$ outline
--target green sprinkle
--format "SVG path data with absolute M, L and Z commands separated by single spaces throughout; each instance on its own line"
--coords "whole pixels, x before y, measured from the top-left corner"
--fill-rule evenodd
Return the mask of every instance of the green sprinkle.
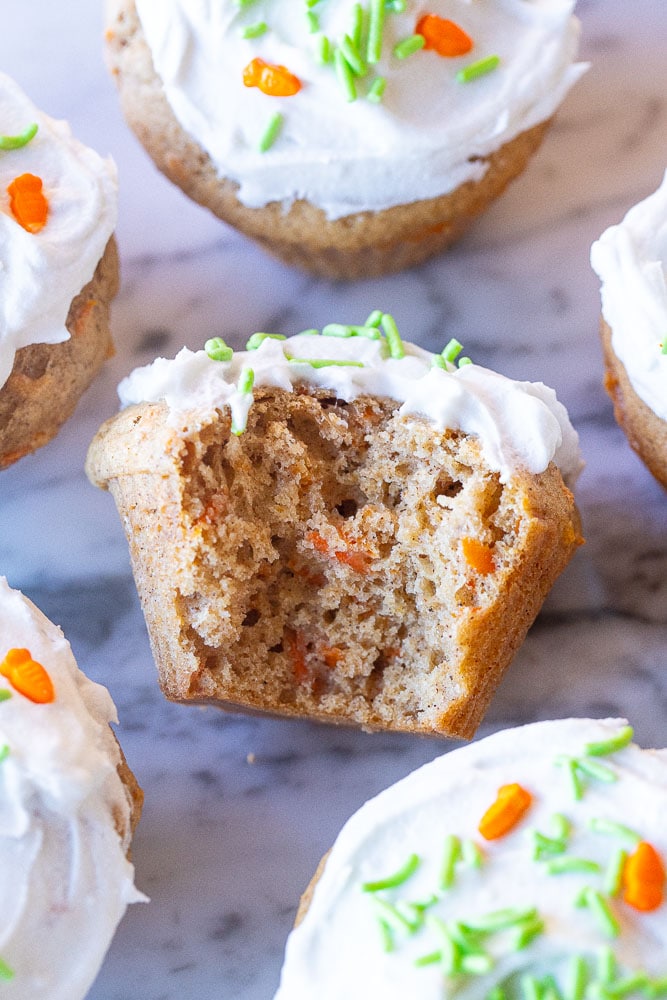
M 588 822 L 588 827 L 594 832 L 614 836 L 619 838 L 625 841 L 632 846 L 636 846 L 642 839 L 639 833 L 624 825 L 608 819 L 593 817 Z
M 368 317 L 364 325 L 366 327 L 374 327 L 378 328 L 381 323 L 383 314 L 381 310 L 376 309 L 371 312 Z
M 386 5 L 387 9 L 395 13 L 404 13 L 407 8 L 407 0 L 387 0 Z
M 491 990 L 486 996 L 485 1000 L 508 1000 L 505 991 L 499 986 L 494 986 Z
M 381 879 L 363 883 L 361 888 L 365 892 L 376 892 L 383 889 L 393 888 L 402 884 L 408 880 L 414 873 L 417 869 L 420 863 L 420 859 L 418 855 L 413 853 L 409 857 L 404 865 L 396 872 L 391 875 Z
M 612 997 L 617 998 L 622 998 L 645 988 L 651 985 L 649 978 L 646 973 L 640 971 L 608 984 L 605 988 L 605 992 Z
M 574 956 L 571 960 L 569 964 L 566 977 L 565 996 L 566 1000 L 583 1000 L 586 990 L 587 972 L 587 968 L 585 960 L 582 956 Z
M 334 63 L 338 79 L 348 102 L 352 102 L 357 99 L 357 95 L 353 72 L 343 52 L 340 48 L 336 48 L 334 54 Z
M 583 902 L 591 911 L 595 917 L 601 930 L 610 937 L 616 937 L 620 932 L 620 925 L 612 912 L 608 902 L 601 893 L 589 887 L 584 890 L 583 897 Z
M 393 905 L 379 896 L 373 896 L 373 904 L 378 912 L 379 919 L 388 925 L 390 929 L 404 931 L 412 934 L 416 928 L 413 923 Z
M 480 847 L 472 839 L 464 838 L 461 842 L 461 853 L 463 863 L 470 867 L 477 868 L 481 868 L 483 864 L 484 856 Z
M 616 735 L 606 740 L 597 742 L 592 742 L 585 745 L 584 750 L 585 754 L 589 756 L 602 756 L 610 754 L 622 749 L 628 745 L 632 740 L 634 734 L 632 726 L 626 725 Z
M 522 950 L 538 936 L 544 932 L 544 923 L 541 919 L 537 918 L 535 920 L 528 922 L 523 926 L 518 927 L 514 932 L 512 939 L 512 949 L 516 951 Z
M 656 979 L 649 979 L 645 988 L 646 994 L 651 998 L 655 998 L 667 996 L 667 976 Z
M 378 925 L 381 936 L 381 941 L 384 952 L 389 953 L 394 950 L 394 941 L 391 928 L 385 920 L 379 918 Z
M 256 2 L 256 0 L 235 0 L 236 4 L 240 9 L 244 9 L 250 6 Z
M 471 359 L 469 357 L 465 356 L 465 357 L 460 358 L 458 362 L 458 367 L 460 368 L 473 363 Z
M 605 872 L 603 888 L 606 894 L 613 897 L 619 893 L 621 886 L 624 866 L 627 858 L 627 851 L 622 848 L 618 848 L 611 857 Z
M 524 976 L 521 980 L 521 989 L 524 1000 L 541 1000 L 542 996 L 542 985 L 539 979 L 533 976 Z
M 616 962 L 613 950 L 609 947 L 605 947 L 600 950 L 597 961 L 597 971 L 598 979 L 603 983 L 609 983 L 614 979 L 616 972 Z
M 386 87 L 386 78 L 381 76 L 375 79 L 366 96 L 368 100 L 374 103 L 381 103 Z
M 451 976 L 462 970 L 462 957 L 456 943 L 449 934 L 447 926 L 444 921 L 436 917 L 429 917 L 427 921 L 428 926 L 435 930 L 440 940 L 440 961 L 445 975 Z
M 577 759 L 577 768 L 584 774 L 593 779 L 606 783 L 615 783 L 618 779 L 617 774 L 611 769 L 592 760 L 583 757 Z
M 382 315 L 381 325 L 384 332 L 391 357 L 397 359 L 402 359 L 405 355 L 404 346 L 394 319 L 390 314 L 384 313 Z
M 0 979 L 5 981 L 9 981 L 13 979 L 15 975 L 14 971 L 4 960 L 0 958 Z
M 221 337 L 215 337 L 205 341 L 204 349 L 207 354 L 212 360 L 225 362 L 230 360 L 233 356 L 233 349 L 229 347 Z
M 445 838 L 440 878 L 440 888 L 444 890 L 450 888 L 454 881 L 454 873 L 456 862 L 461 858 L 461 842 L 459 837 L 449 834 Z
M 12 696 L 12 692 L 7 689 L 0 689 L 0 703 L 10 699 Z
M 399 59 L 404 59 L 415 53 L 423 48 L 425 44 L 425 39 L 423 35 L 419 34 L 414 34 L 397 43 L 394 47 L 393 52 L 394 56 Z
M 363 362 L 349 360 L 329 359 L 311 359 L 286 356 L 290 363 L 310 365 L 313 369 L 318 369 L 326 367 L 364 367 Z
M 260 37 L 267 32 L 268 27 L 265 21 L 259 21 L 254 24 L 246 26 L 242 31 L 242 37 L 245 39 L 251 39 Z
M 382 337 L 376 327 L 340 324 L 332 323 L 325 326 L 322 330 L 322 335 L 335 337 L 346 338 L 361 336 L 370 339 L 378 340 Z
M 4 744 L 0 749 L 0 763 L 4 762 L 10 754 L 10 748 L 8 744 Z
M 260 139 L 258 146 L 260 152 L 267 152 L 273 145 L 281 132 L 284 121 L 284 116 L 280 113 L 276 112 L 271 117 Z
M 571 831 L 571 825 L 567 818 L 561 813 L 554 813 L 551 818 L 551 825 L 555 838 L 559 840 L 566 840 L 569 838 Z
M 561 755 L 555 759 L 556 766 L 563 766 L 566 768 L 575 800 L 581 800 L 583 796 L 583 784 L 578 773 L 577 762 L 575 758 L 568 757 Z
M 598 873 L 602 870 L 601 866 L 597 862 L 587 859 L 568 856 L 555 858 L 548 862 L 545 867 L 547 873 L 551 875 L 573 873 Z
M 243 395 L 251 393 L 254 383 L 254 372 L 252 368 L 244 368 L 241 372 L 238 385 L 238 392 Z
M 314 328 L 310 328 L 299 332 L 298 336 L 303 336 L 307 335 L 311 336 L 315 336 L 319 335 L 319 330 Z
M 567 845 L 565 839 L 550 838 L 536 830 L 532 830 L 531 835 L 533 842 L 533 852 L 532 856 L 534 860 L 541 860 L 546 857 L 550 857 L 564 853 Z
M 331 62 L 333 58 L 333 54 L 331 42 L 327 36 L 323 35 L 318 39 L 317 52 L 316 52 L 319 63 L 326 64 Z
M 562 995 L 553 976 L 548 974 L 542 981 L 543 992 L 542 993 L 544 1000 L 563 1000 Z
M 456 75 L 457 82 L 462 83 L 467 83 L 487 74 L 496 69 L 500 62 L 500 57 L 496 55 L 492 55 L 481 59 L 459 70 Z
M 415 959 L 414 964 L 415 967 L 423 967 L 435 964 L 439 964 L 442 960 L 442 953 L 439 951 L 434 951 Z
M 667 355 L 667 336 L 663 341 L 660 346 L 661 348 L 661 354 L 663 355 Z
M 494 963 L 493 958 L 487 954 L 480 953 L 476 954 L 462 955 L 460 962 L 460 971 L 465 974 L 474 975 L 484 975 L 492 970 Z
M 352 38 L 345 34 L 340 44 L 340 50 L 345 58 L 353 73 L 359 77 L 363 77 L 367 73 L 367 68 Z
M 319 15 L 315 11 L 309 10 L 306 14 L 306 18 L 308 26 L 308 29 L 311 34 L 314 34 L 318 32 L 320 28 Z
M 380 60 L 382 51 L 383 32 L 385 12 L 385 0 L 370 0 L 367 52 L 367 60 L 370 65 L 376 64 Z
M 536 908 L 521 909 L 513 908 L 506 908 L 489 913 L 473 920 L 463 922 L 462 926 L 466 931 L 488 933 L 516 926 L 525 922 L 530 922 L 539 917 Z
M 357 51 L 361 44 L 363 29 L 363 11 L 360 3 L 353 3 L 350 14 L 350 25 L 349 38 Z
M 284 335 L 260 332 L 256 332 L 251 335 L 246 344 L 246 350 L 256 350 L 265 340 L 269 339 L 283 341 L 287 338 Z
M 440 354 L 444 361 L 453 364 L 456 358 L 462 350 L 462 346 L 460 342 L 454 338 L 451 338 Z
M 0 135 L 0 150 L 10 151 L 20 148 L 28 144 L 34 137 L 38 130 L 38 124 L 33 122 L 22 132 L 16 135 L 11 136 L 5 135 Z

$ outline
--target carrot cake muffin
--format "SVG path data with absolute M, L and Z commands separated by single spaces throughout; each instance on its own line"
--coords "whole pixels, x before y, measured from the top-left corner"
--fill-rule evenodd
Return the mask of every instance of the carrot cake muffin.
M 141 808 L 141 794 L 108 723 L 117 721 L 115 708 L 106 688 L 89 680 L 78 668 L 65 636 L 28 600 L 0 577 L 0 780 L 0 895 L 3 917 L 0 939 L 0 978 L 3 994 L 26 1000 L 82 1000 L 89 990 L 127 905 L 144 898 L 134 887 L 134 870 L 127 857 L 131 836 Z
M 286 261 L 331 278 L 360 278 L 413 266 L 451 243 L 524 167 L 539 145 L 551 117 L 585 67 L 575 63 L 579 31 L 572 0 L 435 0 L 426 8 L 411 0 L 399 3 L 314 0 L 295 10 L 292 3 L 183 0 L 110 0 L 107 37 L 110 66 L 118 84 L 125 117 L 160 169 L 191 197 Z
M 297 926 L 289 938 L 277 1000 L 364 1000 L 372 996 L 387 1000 L 461 998 L 468 1000 L 522 1000 L 526 998 L 659 997 L 667 990 L 667 908 L 665 904 L 665 862 L 667 858 L 667 750 L 640 750 L 624 720 L 568 719 L 509 729 L 435 759 L 365 804 L 343 828 L 302 901 Z
M 109 327 L 109 304 L 117 289 L 118 271 L 116 247 L 112 236 L 116 221 L 117 184 L 115 166 L 73 138 L 66 123 L 51 119 L 38 109 L 11 79 L 0 73 L 0 333 L 0 469 L 49 441 L 68 417 L 112 349 Z
M 392 317 L 377 311 L 359 326 L 333 324 L 288 338 L 259 332 L 236 354 L 217 338 L 200 351 L 182 350 L 174 360 L 161 359 L 132 373 L 119 387 L 124 409 L 101 428 L 88 453 L 89 479 L 112 492 L 123 521 L 163 691 L 170 698 L 396 730 L 470 736 L 552 584 L 581 541 L 577 513 L 569 487 L 581 465 L 577 437 L 553 391 L 540 383 L 516 382 L 474 364 L 454 363 L 460 347 L 454 340 L 437 356 L 402 341 Z
M 616 418 L 634 449 L 663 486 L 667 487 L 667 172 L 658 190 L 629 211 L 621 223 L 607 229 L 591 249 L 591 263 L 601 280 L 602 313 L 601 330 L 606 368 L 605 385 L 612 399 Z

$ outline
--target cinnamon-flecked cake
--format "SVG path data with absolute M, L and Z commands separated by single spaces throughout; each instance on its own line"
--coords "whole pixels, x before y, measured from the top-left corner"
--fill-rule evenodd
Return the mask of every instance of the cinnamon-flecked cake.
M 554 393 L 541 384 L 515 382 L 473 364 L 454 365 L 455 344 L 437 356 L 402 341 L 390 316 L 378 313 L 361 326 L 333 325 L 286 339 L 257 333 L 242 353 L 212 341 L 207 351 L 187 351 L 134 372 L 119 388 L 125 408 L 101 428 L 89 451 L 87 470 L 92 482 L 112 492 L 124 525 L 162 687 L 167 697 L 381 728 L 461 736 L 472 736 L 495 688 L 555 580 L 581 541 L 577 513 L 569 487 L 580 466 L 577 437 Z

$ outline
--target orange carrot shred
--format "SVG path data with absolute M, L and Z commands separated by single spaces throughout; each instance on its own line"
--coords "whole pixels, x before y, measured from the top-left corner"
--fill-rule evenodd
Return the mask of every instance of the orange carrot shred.
M 0 674 L 8 679 L 13 688 L 18 692 L 33 702 L 43 704 L 53 702 L 55 698 L 55 692 L 51 678 L 43 666 L 32 658 L 29 650 L 22 648 L 11 648 L 0 664 Z
M 507 834 L 520 820 L 531 804 L 532 800 L 530 793 L 517 783 L 503 785 L 499 790 L 495 801 L 484 814 L 477 829 L 486 840 L 495 840 Z
M 487 575 L 495 571 L 495 564 L 491 547 L 472 537 L 464 537 L 462 540 L 462 549 L 464 557 L 470 566 L 482 575 Z
M 441 57 L 454 57 L 466 54 L 473 48 L 473 41 L 462 28 L 452 21 L 433 14 L 426 14 L 419 19 L 414 32 L 423 36 L 425 40 L 425 48 L 435 50 Z
M 664 899 L 664 889 L 666 876 L 664 863 L 659 853 L 650 843 L 643 841 L 637 845 L 635 850 L 626 860 L 623 871 L 624 900 L 629 905 L 642 912 L 647 912 L 657 909 L 662 903 Z
M 27 231 L 34 234 L 40 231 L 46 223 L 48 212 L 48 202 L 42 191 L 43 185 L 42 179 L 28 172 L 17 177 L 9 184 L 7 191 L 10 197 L 10 209 L 17 222 Z
M 265 94 L 272 96 L 294 96 L 301 88 L 301 81 L 284 66 L 267 63 L 259 58 L 254 58 L 245 68 L 243 72 L 243 82 L 246 87 L 256 87 Z
M 303 636 L 294 630 L 289 628 L 285 630 L 285 636 L 288 652 L 292 660 L 294 674 L 296 679 L 299 683 L 303 683 L 309 679 L 309 672 L 305 656 L 305 646 Z
M 367 571 L 369 562 L 372 557 L 371 553 L 357 549 L 350 548 L 341 550 L 333 550 L 325 538 L 318 531 L 310 531 L 306 536 L 307 541 L 311 543 L 314 549 L 321 554 L 329 556 L 346 565 L 358 573 L 363 573 Z

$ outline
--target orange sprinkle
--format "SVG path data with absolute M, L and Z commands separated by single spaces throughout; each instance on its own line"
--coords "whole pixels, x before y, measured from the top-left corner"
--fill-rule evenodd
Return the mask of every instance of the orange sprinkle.
M 22 648 L 11 648 L 0 664 L 0 674 L 7 678 L 16 691 L 35 703 L 49 703 L 55 701 L 55 692 L 51 678 L 43 666 L 32 658 L 29 650 Z
M 495 840 L 505 835 L 517 824 L 531 804 L 532 796 L 518 782 L 502 786 L 499 790 L 495 801 L 484 814 L 477 829 L 486 840 Z
M 301 88 L 301 81 L 284 66 L 267 63 L 259 58 L 254 58 L 245 68 L 243 72 L 243 82 L 246 87 L 256 87 L 265 94 L 272 96 L 294 96 Z
M 48 210 L 48 202 L 42 191 L 43 185 L 42 179 L 28 172 L 17 177 L 9 184 L 7 191 L 10 197 L 10 209 L 17 222 L 27 231 L 34 234 L 40 231 L 46 225 Z
M 472 537 L 464 537 L 462 540 L 462 549 L 464 557 L 470 566 L 482 575 L 487 575 L 495 571 L 495 565 L 492 548 L 476 539 Z
M 623 872 L 624 900 L 632 907 L 643 912 L 653 911 L 661 905 L 664 899 L 664 890 L 666 875 L 663 861 L 659 853 L 650 843 L 642 841 L 631 855 L 626 860 Z
M 433 14 L 426 14 L 418 20 L 415 30 L 416 34 L 422 35 L 425 40 L 425 48 L 435 50 L 441 57 L 454 57 L 466 54 L 473 48 L 473 41 L 462 28 L 452 21 Z

